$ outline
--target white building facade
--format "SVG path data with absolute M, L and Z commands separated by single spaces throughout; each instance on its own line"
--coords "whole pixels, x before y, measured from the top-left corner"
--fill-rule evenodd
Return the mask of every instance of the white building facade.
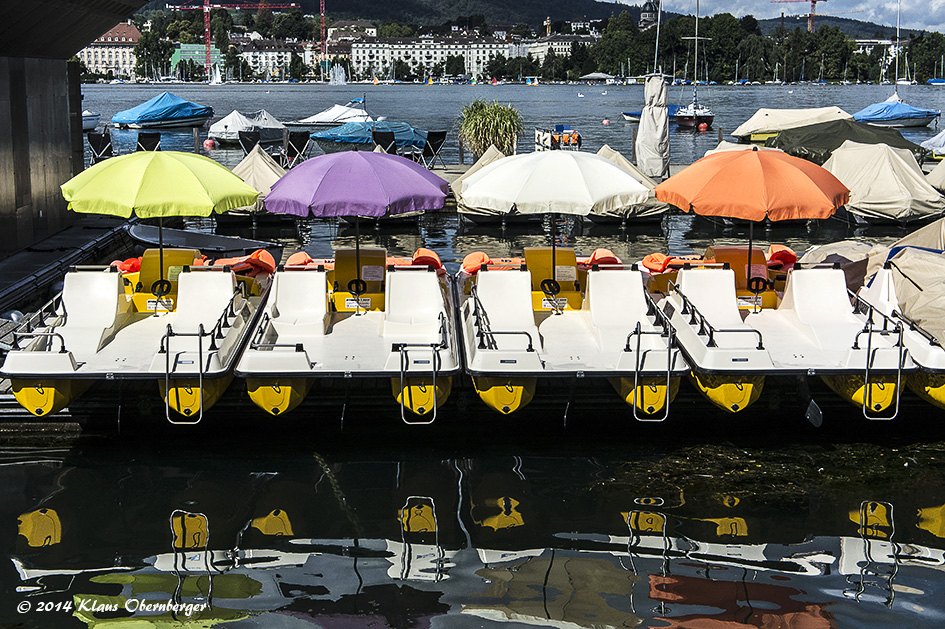
M 274 40 L 252 40 L 241 49 L 240 54 L 255 72 L 270 77 L 286 74 L 293 54 L 299 55 L 300 59 L 303 55 L 303 47 L 297 44 Z
M 111 73 L 116 78 L 133 78 L 136 60 L 134 48 L 142 34 L 130 21 L 116 25 L 79 52 L 77 56 L 89 71 L 94 73 L 105 74 Z
M 534 60 L 539 63 L 543 63 L 550 50 L 554 52 L 556 56 L 569 56 L 571 53 L 571 47 L 574 42 L 578 42 L 590 46 L 596 42 L 596 38 L 590 35 L 571 35 L 557 34 L 538 39 L 529 43 L 528 52 Z
M 466 74 L 478 77 L 486 76 L 486 67 L 490 60 L 500 54 L 509 57 L 509 43 L 493 38 L 410 38 L 408 39 L 378 39 L 353 42 L 351 50 L 351 62 L 353 71 L 364 77 L 375 77 L 380 79 L 395 78 L 391 75 L 394 61 L 400 61 L 409 65 L 411 69 L 421 68 L 425 74 L 438 64 L 445 64 L 448 56 L 463 56 Z

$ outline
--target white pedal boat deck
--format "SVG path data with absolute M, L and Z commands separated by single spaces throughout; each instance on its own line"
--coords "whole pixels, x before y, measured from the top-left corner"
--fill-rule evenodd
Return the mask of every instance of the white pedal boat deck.
M 272 414 L 285 413 L 300 402 L 315 378 L 390 378 L 401 383 L 394 391 L 408 390 L 403 405 L 419 414 L 434 413 L 433 400 L 439 407 L 449 394 L 449 377 L 460 372 L 460 361 L 452 318 L 453 308 L 448 276 L 426 265 L 384 267 L 387 253 L 382 249 L 361 249 L 360 255 L 366 290 L 357 295 L 342 289 L 348 285 L 344 267 L 354 268 L 354 250 L 337 250 L 332 285 L 328 271 L 318 267 L 287 267 L 275 274 L 271 296 L 248 345 L 236 367 L 236 375 L 247 379 L 251 397 L 262 387 L 267 390 L 263 400 L 254 396 L 255 403 Z M 283 389 L 296 393 L 297 400 L 272 400 Z
M 187 416 L 207 409 L 216 400 L 200 399 L 204 383 L 228 377 L 251 324 L 261 297 L 245 297 L 232 272 L 222 267 L 183 267 L 176 281 L 177 291 L 163 306 L 153 299 L 151 312 L 139 312 L 125 289 L 123 275 L 113 267 L 106 269 L 82 267 L 65 274 L 63 293 L 15 332 L 17 347 L 9 352 L 0 373 L 13 381 L 15 393 L 18 386 L 28 391 L 29 404 L 18 398 L 28 411 L 43 415 L 56 411 L 95 380 L 150 379 L 172 390 L 178 382 L 186 381 L 190 389 L 196 389 L 196 400 L 188 403 L 177 400 L 169 404 Z M 42 393 L 46 388 L 53 397 L 58 392 L 64 399 L 61 405 Z M 158 309 L 170 304 L 176 309 L 171 311 Z
M 851 303 L 842 270 L 833 268 L 796 268 L 789 273 L 784 294 L 776 308 L 753 311 L 738 309 L 735 293 L 735 275 L 731 269 L 697 268 L 680 270 L 676 286 L 659 304 L 675 328 L 678 340 L 697 377 L 709 382 L 713 377 L 732 377 L 743 388 L 757 385 L 760 394 L 761 377 L 811 375 L 848 377 L 871 380 L 891 376 L 894 384 L 904 372 L 914 371 L 916 367 L 903 343 L 901 326 L 879 313 L 869 316 Z M 750 402 L 745 398 L 727 410 L 740 411 Z M 840 386 L 837 381 L 828 379 L 828 383 L 835 391 Z
M 473 377 L 477 388 L 486 403 L 503 413 L 512 412 L 514 404 L 501 405 L 484 394 L 482 383 L 497 384 L 496 388 L 522 386 L 521 379 L 603 377 L 627 380 L 622 384 L 634 391 L 644 378 L 650 383 L 657 379 L 666 388 L 671 377 L 685 375 L 688 365 L 674 346 L 671 332 L 645 293 L 641 271 L 620 265 L 599 265 L 586 271 L 586 287 L 580 286 L 573 249 L 558 249 L 555 272 L 559 293 L 545 292 L 535 289 L 551 277 L 550 248 L 527 248 L 525 259 L 533 268 L 490 268 L 487 264 L 467 281 L 458 299 L 467 370 Z

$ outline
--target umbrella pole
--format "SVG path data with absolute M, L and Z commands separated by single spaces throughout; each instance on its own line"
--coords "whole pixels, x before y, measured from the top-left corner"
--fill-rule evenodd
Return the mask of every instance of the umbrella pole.
M 550 216 L 551 228 L 551 236 L 552 258 L 552 279 L 556 281 L 556 233 L 555 214 L 551 212 Z
M 753 237 L 753 227 L 754 221 L 749 220 L 749 228 L 748 251 L 748 264 L 746 276 L 746 281 L 750 281 L 753 277 L 752 266 L 752 259 Z
M 359 217 L 357 214 L 355 217 L 356 243 L 356 275 L 360 285 L 361 275 L 360 252 L 360 238 L 359 221 Z
M 163 246 L 163 217 L 159 217 L 159 253 L 160 275 L 160 280 L 164 280 L 164 269 Z

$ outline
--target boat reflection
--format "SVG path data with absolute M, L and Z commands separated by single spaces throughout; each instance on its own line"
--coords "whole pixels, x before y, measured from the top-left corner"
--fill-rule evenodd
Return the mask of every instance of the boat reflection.
M 864 498 L 860 486 L 831 488 L 830 495 L 795 503 L 793 510 L 782 511 L 764 496 L 682 488 L 668 495 L 645 494 L 646 487 L 613 482 L 626 462 L 599 456 L 554 457 L 501 454 L 463 458 L 418 454 L 392 461 L 346 454 L 337 458 L 291 453 L 235 459 L 221 456 L 155 455 L 144 451 L 92 454 L 65 451 L 56 462 L 11 456 L 0 469 L 5 481 L 25 475 L 31 484 L 8 496 L 4 510 L 16 521 L 17 537 L 4 543 L 4 554 L 15 570 L 8 591 L 33 602 L 71 599 L 77 624 L 192 621 L 208 624 L 250 619 L 265 625 L 283 616 L 310 623 L 427 627 L 435 617 L 463 615 L 477 620 L 570 627 L 620 627 L 654 623 L 674 627 L 778 626 L 811 628 L 844 626 L 843 619 L 856 618 L 858 626 L 898 626 L 943 617 L 945 608 L 935 594 L 945 581 L 945 507 L 930 498 L 945 493 L 940 475 L 893 502 Z

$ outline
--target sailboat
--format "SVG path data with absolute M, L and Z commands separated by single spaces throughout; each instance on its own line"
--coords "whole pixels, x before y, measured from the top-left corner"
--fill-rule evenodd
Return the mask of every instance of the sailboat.
M 901 83 L 899 76 L 900 17 L 901 7 L 901 0 L 897 9 L 897 20 L 895 84 L 893 94 L 883 102 L 870 105 L 854 114 L 854 120 L 879 126 L 896 127 L 919 127 L 926 126 L 941 116 L 941 111 L 916 107 L 903 102 L 898 93 L 898 87 Z M 906 84 L 910 84 L 907 78 Z M 908 74 L 908 65 L 906 69 Z
M 698 129 L 701 126 L 711 127 L 714 120 L 714 112 L 706 106 L 698 102 L 697 92 L 698 80 L 698 45 L 699 37 L 698 33 L 699 21 L 699 0 L 696 0 L 695 39 L 695 64 L 696 70 L 693 85 L 693 95 L 692 102 L 677 110 L 675 117 L 678 126 Z

